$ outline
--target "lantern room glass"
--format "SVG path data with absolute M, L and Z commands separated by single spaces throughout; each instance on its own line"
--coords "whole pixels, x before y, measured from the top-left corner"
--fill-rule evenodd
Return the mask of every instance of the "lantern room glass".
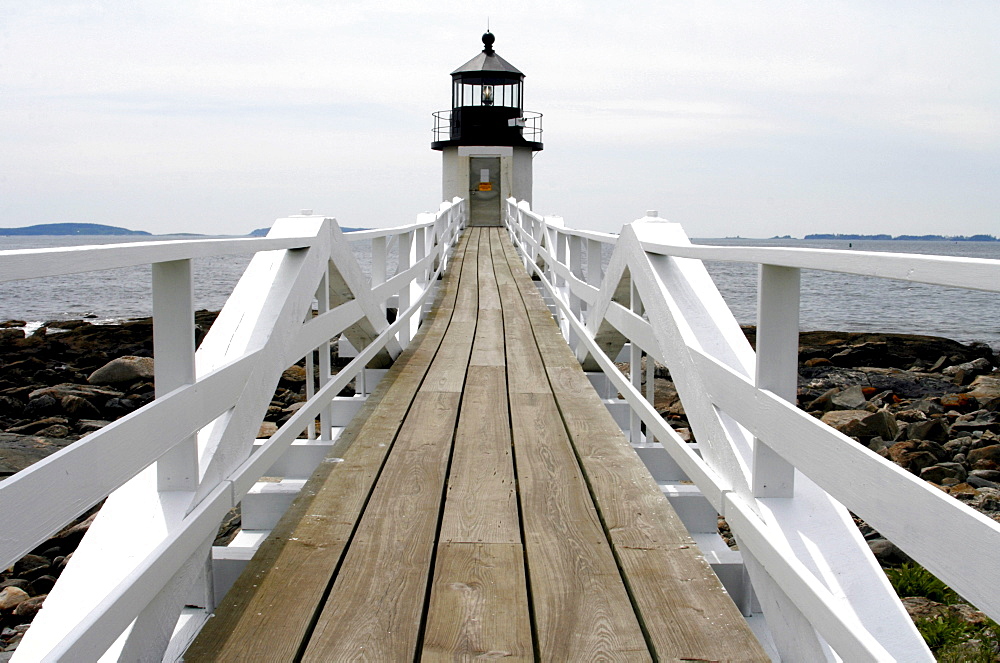
M 522 82 L 497 79 L 478 78 L 473 81 L 467 80 L 454 80 L 452 108 L 488 106 L 521 109 Z

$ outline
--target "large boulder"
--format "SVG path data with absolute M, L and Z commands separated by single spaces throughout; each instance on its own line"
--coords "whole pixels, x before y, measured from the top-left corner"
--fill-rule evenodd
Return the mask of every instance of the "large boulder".
M 832 410 L 824 414 L 821 419 L 826 424 L 849 436 L 859 438 L 869 438 L 877 436 L 889 440 L 895 438 L 898 433 L 898 426 L 893 416 L 886 410 L 879 410 L 873 413 L 866 410 Z
M 123 356 L 112 360 L 92 373 L 88 378 L 89 384 L 111 384 L 128 383 L 142 379 L 146 380 L 154 378 L 154 360 L 149 357 Z
M 967 391 L 968 395 L 972 396 L 984 402 L 1000 397 L 1000 375 L 993 374 L 979 376 L 973 381 Z

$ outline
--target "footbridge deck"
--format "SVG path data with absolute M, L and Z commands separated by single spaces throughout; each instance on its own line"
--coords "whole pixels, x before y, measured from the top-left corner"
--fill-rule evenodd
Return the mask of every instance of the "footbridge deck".
M 462 660 L 480 658 L 563 660 L 768 660 L 748 626 L 590 384 L 502 229 L 469 228 L 459 243 L 427 320 L 340 439 L 350 446 L 323 463 L 183 657 L 187 661 L 229 660 Z

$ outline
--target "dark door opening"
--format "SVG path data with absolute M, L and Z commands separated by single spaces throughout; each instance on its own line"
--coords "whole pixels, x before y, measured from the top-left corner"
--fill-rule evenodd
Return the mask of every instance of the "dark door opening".
M 501 226 L 500 157 L 470 157 L 469 188 L 469 226 Z

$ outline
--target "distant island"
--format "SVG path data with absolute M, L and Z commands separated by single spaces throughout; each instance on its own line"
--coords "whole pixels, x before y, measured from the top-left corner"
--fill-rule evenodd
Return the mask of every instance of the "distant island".
M 144 231 L 136 231 L 114 226 L 88 223 L 55 223 L 51 224 L 42 224 L 24 227 L 0 228 L 0 236 L 50 236 L 83 235 L 91 236 L 98 235 L 135 235 L 150 236 L 151 233 Z
M 984 234 L 979 234 L 970 236 L 916 235 L 903 235 L 893 236 L 886 234 L 808 234 L 802 239 L 809 240 L 879 240 L 902 241 L 942 241 L 965 242 L 991 242 L 1000 241 L 996 236 Z M 786 234 L 783 238 L 790 238 Z M 777 237 L 774 239 L 783 239 Z
M 150 232 L 132 230 L 125 228 L 101 224 L 85 223 L 52 223 L 22 227 L 0 228 L 0 236 L 148 236 L 154 236 Z M 259 228 L 246 235 L 252 237 L 265 237 L 271 228 Z M 179 237 L 201 237 L 206 235 L 195 233 L 167 233 L 164 235 Z M 341 227 L 342 232 L 348 232 L 367 229 L 363 228 Z

